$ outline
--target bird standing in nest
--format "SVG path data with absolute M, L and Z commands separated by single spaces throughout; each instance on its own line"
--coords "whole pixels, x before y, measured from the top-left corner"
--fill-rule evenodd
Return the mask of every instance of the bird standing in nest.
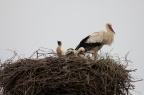
M 77 50 L 82 47 L 85 49 L 85 52 L 89 51 L 93 51 L 94 53 L 94 59 L 96 62 L 97 58 L 97 53 L 103 46 L 104 45 L 111 45 L 114 40 L 114 35 L 115 33 L 113 29 L 111 24 L 109 22 L 108 24 L 107 22 L 106 27 L 107 32 L 103 31 L 104 30 L 97 32 L 95 32 L 90 35 L 86 37 L 81 41 L 80 41 L 79 45 L 74 49 Z
M 62 56 L 66 54 L 67 53 L 63 50 L 62 49 L 62 42 L 61 41 L 57 41 L 58 45 L 57 49 L 56 50 L 56 51 L 59 56 Z

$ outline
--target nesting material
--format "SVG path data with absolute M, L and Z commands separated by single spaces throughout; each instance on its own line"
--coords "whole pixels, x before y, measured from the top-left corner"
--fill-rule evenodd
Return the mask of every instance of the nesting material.
M 130 95 L 129 90 L 134 89 L 134 87 L 131 83 L 131 76 L 129 73 L 133 71 L 131 70 L 127 70 L 126 67 L 119 62 L 109 58 L 105 58 L 101 59 L 96 62 L 92 61 L 93 60 L 84 59 L 77 57 L 77 58 L 55 57 L 46 57 L 48 58 L 41 59 L 35 60 L 37 59 L 21 59 L 15 62 L 1 65 L 0 74 L 0 87 L 2 87 L 3 91 L 3 95 Z

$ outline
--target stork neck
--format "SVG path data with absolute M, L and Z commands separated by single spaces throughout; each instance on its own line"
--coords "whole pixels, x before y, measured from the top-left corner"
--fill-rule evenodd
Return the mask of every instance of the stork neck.
M 62 50 L 62 46 L 60 44 L 58 47 L 59 50 Z
M 111 32 L 112 34 L 112 32 L 107 25 L 106 28 L 107 32 Z
M 58 47 L 62 47 L 62 45 L 58 45 Z
M 105 40 L 105 44 L 110 45 L 111 45 L 114 39 L 114 33 L 110 30 L 108 26 L 106 26 L 107 33 L 106 31 L 105 36 L 104 40 L 105 38 L 104 42 Z
M 110 30 L 108 26 L 106 27 L 107 33 L 106 32 L 107 36 L 113 37 L 112 38 L 113 40 L 114 33 Z

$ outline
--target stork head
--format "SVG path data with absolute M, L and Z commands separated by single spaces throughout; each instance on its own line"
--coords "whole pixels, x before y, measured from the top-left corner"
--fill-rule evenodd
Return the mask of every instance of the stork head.
M 62 45 L 61 41 L 57 41 L 58 45 L 61 46 Z
M 107 23 L 106 26 L 107 30 L 108 29 L 115 34 L 115 33 L 112 27 L 111 23 Z

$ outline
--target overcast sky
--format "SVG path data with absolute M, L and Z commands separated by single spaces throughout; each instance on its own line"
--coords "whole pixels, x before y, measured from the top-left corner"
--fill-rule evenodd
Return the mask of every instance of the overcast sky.
M 144 78 L 144 62 L 143 64 L 144 58 L 144 28 L 144 1 L 142 0 L 83 0 L 0 0 L 0 59 L 3 61 L 11 57 L 14 54 L 6 49 L 16 50 L 19 55 L 23 54 L 28 57 L 36 50 L 40 47 L 43 47 L 55 50 L 57 46 L 57 40 L 62 41 L 64 51 L 68 48 L 75 48 L 83 38 L 92 33 L 101 30 L 106 30 L 104 25 L 108 22 L 111 23 L 115 32 L 115 40 L 112 46 L 104 46 L 102 49 L 103 52 L 108 52 L 112 49 L 112 54 L 117 54 L 121 57 L 124 57 L 126 53 L 130 52 L 128 58 L 133 62 L 129 68 L 138 69 L 133 75 L 136 78 Z M 131 92 L 135 95 L 144 95 L 144 82 L 140 82 L 136 83 L 135 82 L 136 90 Z

